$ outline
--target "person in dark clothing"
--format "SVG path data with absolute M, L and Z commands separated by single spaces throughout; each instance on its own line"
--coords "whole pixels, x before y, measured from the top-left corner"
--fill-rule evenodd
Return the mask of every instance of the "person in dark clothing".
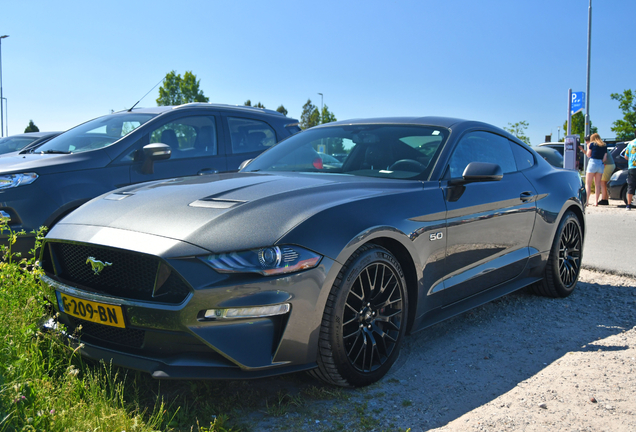
M 587 201 L 586 205 L 589 205 L 591 182 L 594 181 L 595 189 L 595 206 L 598 206 L 599 198 L 602 188 L 601 181 L 605 166 L 604 166 L 607 156 L 607 148 L 605 143 L 601 139 L 598 133 L 596 133 L 591 135 L 589 144 L 586 150 L 586 153 L 589 159 L 586 172 L 586 185 Z

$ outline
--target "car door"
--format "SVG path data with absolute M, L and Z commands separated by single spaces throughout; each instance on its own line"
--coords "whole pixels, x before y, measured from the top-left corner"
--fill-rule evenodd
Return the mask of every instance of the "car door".
M 530 182 L 518 169 L 510 142 L 502 136 L 487 131 L 473 131 L 465 134 L 458 143 L 449 161 L 441 186 L 445 192 L 447 211 L 447 245 L 444 287 L 447 302 L 451 303 L 466 298 L 518 276 L 524 268 L 529 256 L 529 242 L 534 225 L 536 192 Z M 461 178 L 465 168 L 470 162 L 484 162 L 497 164 L 502 168 L 503 176 L 500 181 L 488 181 L 451 185 L 449 180 Z
M 206 114 L 207 115 L 191 115 L 169 120 L 153 127 L 144 137 L 138 147 L 135 158 L 135 162 L 131 167 L 131 182 L 135 183 L 152 180 L 192 175 L 201 175 L 227 171 L 225 155 L 219 152 L 222 133 L 219 123 L 219 116 Z M 161 143 L 169 145 L 171 149 L 171 154 L 169 159 L 154 162 L 154 173 L 142 173 L 143 152 L 139 151 L 146 143 Z

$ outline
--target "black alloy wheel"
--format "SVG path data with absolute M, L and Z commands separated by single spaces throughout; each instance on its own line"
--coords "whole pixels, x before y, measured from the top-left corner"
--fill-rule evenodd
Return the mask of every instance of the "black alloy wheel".
M 397 358 L 402 337 L 405 333 L 407 309 L 406 284 L 400 265 L 390 252 L 380 247 L 369 245 L 361 248 L 347 261 L 333 286 L 325 309 L 321 331 L 318 361 L 319 367 L 313 373 L 319 378 L 332 384 L 344 386 L 360 386 L 370 384 L 382 378 L 388 371 Z
M 567 288 L 572 287 L 576 284 L 581 265 L 582 240 L 581 231 L 578 222 L 573 219 L 569 219 L 563 229 L 559 241 L 559 252 L 558 263 L 560 278 L 563 284 Z
M 342 332 L 348 359 L 357 370 L 364 373 L 375 371 L 386 362 L 397 345 L 402 324 L 403 300 L 397 276 L 391 268 L 383 263 L 375 263 L 366 267 L 358 276 L 346 299 Z
M 583 234 L 579 220 L 573 212 L 567 211 L 560 222 L 553 243 L 547 262 L 543 280 L 539 282 L 532 287 L 533 291 L 538 294 L 550 297 L 566 297 L 572 293 L 577 283 L 581 268 L 583 245 Z

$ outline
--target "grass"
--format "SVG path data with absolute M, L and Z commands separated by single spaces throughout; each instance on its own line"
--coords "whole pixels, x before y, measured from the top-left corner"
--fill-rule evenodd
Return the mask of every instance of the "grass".
M 10 247 L 0 246 L 0 432 L 27 431 L 129 431 L 249 432 L 257 429 L 254 423 L 268 417 L 274 419 L 284 430 L 296 430 L 309 419 L 328 418 L 330 425 L 326 430 L 379 430 L 380 420 L 384 415 L 383 409 L 369 409 L 366 400 L 385 398 L 385 393 L 376 391 L 375 386 L 353 390 L 318 384 L 304 374 L 253 381 L 219 381 L 155 380 L 147 374 L 116 367 L 106 363 L 88 362 L 66 344 L 61 330 L 43 332 L 40 325 L 52 311 L 45 294 L 50 290 L 42 286 L 39 280 L 41 272 L 34 256 L 24 257 L 12 253 Z M 19 234 L 11 233 L 4 221 L 0 220 L 0 232 L 10 233 L 9 243 L 13 245 Z M 42 230 L 38 235 L 38 243 L 43 235 Z M 365 400 L 360 404 L 353 398 Z
M 162 383 L 142 374 L 117 368 L 105 363 L 94 364 L 84 361 L 77 352 L 66 346 L 61 332 L 41 332 L 40 324 L 50 309 L 39 280 L 40 270 L 33 255 L 25 258 L 11 252 L 11 246 L 20 234 L 11 232 L 2 220 L 0 230 L 9 234 L 9 246 L 0 246 L 0 432 L 17 431 L 179 431 L 220 432 L 239 431 L 240 427 L 230 426 L 229 418 L 236 406 L 252 406 L 256 403 L 249 391 L 220 393 L 227 397 L 210 398 L 210 395 L 223 390 L 223 383 L 191 382 Z M 42 229 L 38 234 L 38 242 L 44 233 Z

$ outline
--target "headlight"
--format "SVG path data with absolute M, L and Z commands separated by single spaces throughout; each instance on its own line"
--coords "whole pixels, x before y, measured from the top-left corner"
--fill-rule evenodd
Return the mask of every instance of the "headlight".
M 25 174 L 20 174 L 0 175 L 0 190 L 29 184 L 36 180 L 39 176 L 35 173 L 23 173 Z
M 617 181 L 619 176 L 621 172 L 622 171 L 618 171 L 616 172 L 611 176 L 610 181 Z
M 213 254 L 202 258 L 207 264 L 220 273 L 259 273 L 263 275 L 274 275 L 290 273 L 306 269 L 312 268 L 318 265 L 322 257 L 319 255 L 298 246 L 273 246 L 258 249 L 220 254 Z

